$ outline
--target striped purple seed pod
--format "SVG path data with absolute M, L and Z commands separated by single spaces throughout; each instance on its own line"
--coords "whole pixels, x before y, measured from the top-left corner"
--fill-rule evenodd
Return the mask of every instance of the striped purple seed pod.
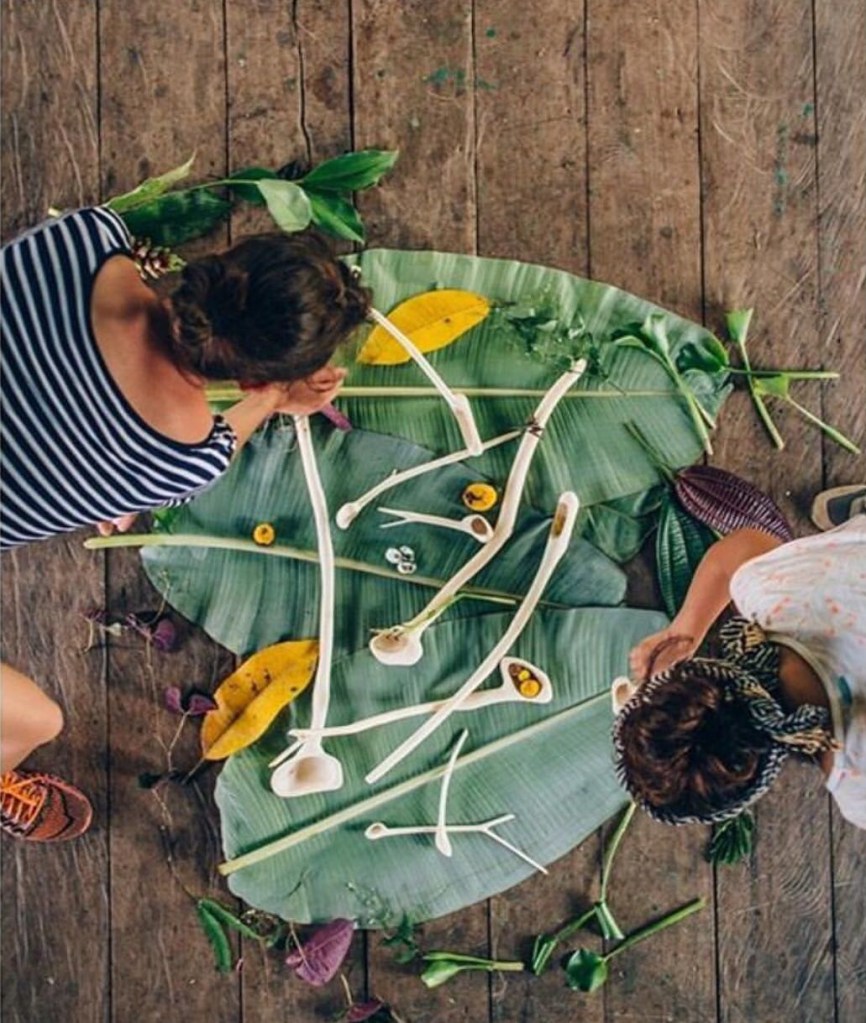
M 679 502 L 692 516 L 722 535 L 741 528 L 752 528 L 762 530 L 786 542 L 794 538 L 791 528 L 778 506 L 765 494 L 749 482 L 730 472 L 710 466 L 696 465 L 676 473 L 674 489 Z

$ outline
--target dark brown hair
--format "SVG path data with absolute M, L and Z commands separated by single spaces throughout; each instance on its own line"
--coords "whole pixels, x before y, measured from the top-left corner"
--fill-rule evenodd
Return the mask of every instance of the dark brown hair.
M 622 764 L 630 790 L 639 798 L 657 809 L 671 809 L 678 813 L 701 814 L 727 807 L 746 788 L 759 772 L 764 753 L 769 749 L 770 740 L 755 729 L 742 702 L 728 697 L 721 682 L 703 676 L 699 662 L 682 661 L 668 672 L 669 679 L 624 713 L 619 732 L 623 748 Z
M 253 383 L 300 380 L 326 364 L 339 344 L 365 319 L 370 303 L 370 294 L 335 256 L 325 239 L 310 231 L 299 234 L 272 233 L 248 238 L 226 252 L 190 262 L 183 270 L 181 283 L 172 296 L 174 346 L 172 354 L 179 366 L 207 379 L 230 379 Z

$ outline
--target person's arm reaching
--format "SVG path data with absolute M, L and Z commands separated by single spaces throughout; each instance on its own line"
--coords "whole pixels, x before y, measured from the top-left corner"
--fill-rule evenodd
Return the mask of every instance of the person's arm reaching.
M 639 683 L 645 681 L 651 672 L 655 674 L 692 655 L 697 651 L 710 628 L 730 601 L 730 583 L 736 571 L 747 562 L 779 546 L 779 539 L 759 530 L 745 528 L 731 533 L 711 546 L 696 570 L 681 609 L 667 628 L 646 638 L 630 652 L 630 669 L 632 678 Z

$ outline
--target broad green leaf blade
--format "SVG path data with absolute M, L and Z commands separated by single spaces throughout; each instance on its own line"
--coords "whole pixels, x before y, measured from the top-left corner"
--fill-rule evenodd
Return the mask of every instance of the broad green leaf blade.
M 437 853 L 431 836 L 367 840 L 363 830 L 376 820 L 396 826 L 435 822 L 442 766 L 458 732 L 468 727 L 469 738 L 451 780 L 448 823 L 475 823 L 509 812 L 517 819 L 501 826 L 501 835 L 542 863 L 550 863 L 578 843 L 626 802 L 613 773 L 610 743 L 610 681 L 627 665 L 628 651 L 640 638 L 664 625 L 664 616 L 651 612 L 612 608 L 538 612 L 512 651 L 549 672 L 556 695 L 548 705 L 506 704 L 455 714 L 385 781 L 372 789 L 362 781 L 366 772 L 417 726 L 414 720 L 326 742 L 326 749 L 342 759 L 347 782 L 338 792 L 283 801 L 269 791 L 266 764 L 286 743 L 276 728 L 260 744 L 229 760 L 216 786 L 227 859 L 289 834 L 295 845 L 229 877 L 231 891 L 251 904 L 298 922 L 352 917 L 364 926 L 396 926 L 404 913 L 416 921 L 438 916 L 487 897 L 526 878 L 533 868 L 483 835 L 452 835 L 453 858 Z M 427 631 L 425 659 L 412 668 L 383 668 L 365 650 L 336 662 L 332 679 L 332 722 L 336 724 L 452 693 L 500 636 L 511 615 L 499 613 L 439 623 Z M 307 697 L 292 706 L 289 719 L 301 727 L 310 721 Z
M 262 179 L 257 186 L 265 200 L 270 214 L 281 229 L 290 233 L 302 230 L 308 226 L 312 217 L 311 201 L 302 188 L 294 182 L 279 180 Z
M 123 214 L 136 207 L 145 204 L 162 195 L 177 183 L 187 177 L 195 160 L 195 152 L 187 162 L 156 177 L 147 179 L 131 191 L 109 199 L 106 205 L 116 213 Z
M 695 571 L 702 558 L 715 539 L 713 532 L 686 512 L 670 497 L 663 506 L 656 539 L 656 556 L 658 580 L 666 610 L 672 618 L 682 605 Z
M 148 239 L 156 245 L 172 247 L 208 234 L 231 212 L 231 203 L 205 188 L 198 188 L 168 193 L 136 206 L 122 213 L 122 217 L 133 236 L 141 240 Z
M 142 553 L 147 573 L 173 606 L 234 652 L 245 655 L 285 639 L 317 635 L 319 566 L 254 552 L 150 547 Z M 335 554 L 389 571 L 388 579 L 339 570 L 337 577 L 339 606 L 355 610 L 337 620 L 336 650 L 346 652 L 365 646 L 373 629 L 405 620 L 420 612 L 436 590 L 407 583 L 385 559 L 388 548 L 411 545 L 420 575 L 446 580 L 477 550 L 477 542 L 463 533 L 412 525 L 380 529 L 390 519 L 375 510 L 378 503 L 456 518 L 467 514 L 460 497 L 467 484 L 480 478 L 461 463 L 402 485 L 363 511 L 349 530 L 332 529 Z M 315 532 L 292 424 L 275 422 L 249 440 L 227 475 L 171 518 L 170 532 L 250 538 L 257 522 L 273 523 L 280 542 L 315 551 Z M 406 442 L 357 430 L 345 434 L 320 421 L 313 424 L 317 459 L 331 514 L 394 470 L 428 461 L 432 453 Z M 625 577 L 616 565 L 581 538 L 576 537 L 543 596 L 559 605 L 618 604 L 625 595 Z M 544 513 L 528 508 L 520 514 L 514 538 L 476 581 L 479 586 L 521 597 L 525 592 L 525 577 L 537 563 L 545 543 L 551 509 Z M 445 613 L 460 616 L 501 609 L 496 603 L 460 600 Z
M 334 236 L 348 240 L 363 243 L 365 239 L 363 224 L 357 211 L 349 200 L 337 193 L 323 193 L 307 192 L 311 207 L 312 219 L 315 224 Z
M 508 397 L 513 389 L 547 390 L 562 369 L 562 350 L 528 352 L 525 340 L 506 316 L 510 304 L 524 303 L 550 310 L 565 332 L 581 329 L 599 349 L 610 379 L 587 374 L 556 408 L 529 476 L 528 498 L 535 506 L 550 507 L 563 490 L 573 486 L 585 507 L 642 492 L 659 482 L 658 472 L 624 426 L 635 421 L 672 469 L 693 463 L 702 453 L 702 444 L 685 405 L 664 368 L 643 351 L 614 347 L 611 336 L 631 323 L 642 323 L 652 313 L 664 316 L 666 333 L 674 359 L 688 343 L 702 347 L 713 336 L 702 327 L 616 288 L 536 265 L 445 253 L 370 250 L 346 260 L 362 269 L 362 281 L 373 289 L 376 308 L 388 309 L 433 287 L 464 289 L 502 305 L 502 315 L 492 314 L 455 344 L 432 354 L 429 358 L 452 388 L 467 391 L 482 436 L 488 438 L 527 421 L 540 397 Z M 402 436 L 441 452 L 458 448 L 462 442 L 452 418 L 438 397 L 399 397 L 399 388 L 427 386 L 427 380 L 415 366 L 352 366 L 348 386 L 394 388 L 393 400 L 350 397 L 340 401 L 352 422 L 365 429 Z M 708 374 L 695 369 L 702 381 L 701 404 L 714 415 L 729 392 L 727 372 Z M 508 449 L 489 452 L 471 464 L 498 483 L 506 477 L 512 455 Z
M 393 167 L 400 152 L 371 149 L 342 155 L 322 163 L 307 174 L 301 181 L 305 189 L 313 191 L 350 192 L 364 189 L 377 183 L 382 176 Z
M 262 180 L 279 180 L 279 176 L 276 172 L 269 169 L 256 166 L 251 166 L 235 171 L 226 180 L 227 188 L 244 200 L 256 205 L 266 205 L 266 201 L 259 187 L 255 184 L 248 184 L 247 182 L 256 182 Z M 241 183 L 236 183 L 236 179 L 240 179 Z

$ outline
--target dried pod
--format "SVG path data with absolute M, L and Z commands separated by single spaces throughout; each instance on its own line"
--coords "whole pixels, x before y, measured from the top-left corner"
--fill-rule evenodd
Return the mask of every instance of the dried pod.
M 786 542 L 793 539 L 793 532 L 778 506 L 765 494 L 749 482 L 730 472 L 710 466 L 696 465 L 676 473 L 674 490 L 681 505 L 696 519 L 723 535 L 740 528 L 752 528 L 762 530 Z

